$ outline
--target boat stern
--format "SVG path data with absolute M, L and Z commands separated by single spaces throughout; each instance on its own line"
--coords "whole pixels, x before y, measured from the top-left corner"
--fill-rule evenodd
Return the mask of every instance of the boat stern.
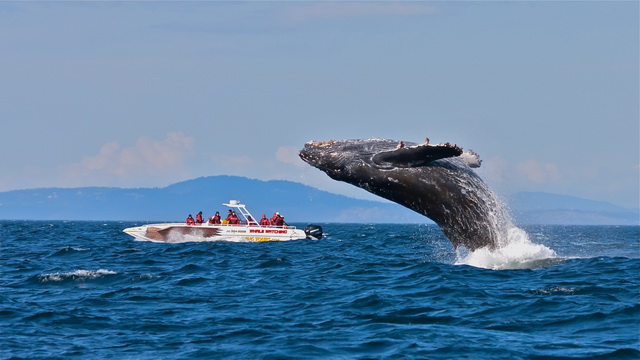
M 304 227 L 304 232 L 305 234 L 307 239 L 318 240 L 320 240 L 323 236 L 323 230 L 321 226 L 317 225 L 308 225 Z

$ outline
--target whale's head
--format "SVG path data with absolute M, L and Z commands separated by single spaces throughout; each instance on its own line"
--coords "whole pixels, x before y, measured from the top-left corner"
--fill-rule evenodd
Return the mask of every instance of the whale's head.
M 382 151 L 394 148 L 387 140 L 375 140 L 332 140 L 321 142 L 313 141 L 306 143 L 304 147 L 299 154 L 302 160 L 321 170 L 335 180 L 349 182 L 356 174 L 360 174 L 368 168 L 375 165 L 372 159 L 374 155 Z
M 371 178 L 371 176 L 366 176 L 368 172 L 376 172 L 401 168 L 415 168 L 424 166 L 438 159 L 460 156 L 463 152 L 460 148 L 454 145 L 446 144 L 433 146 L 426 144 L 418 145 L 411 143 L 406 144 L 402 141 L 383 139 L 367 139 L 365 140 L 331 140 L 322 142 L 312 141 L 305 144 L 299 155 L 302 160 L 323 171 L 332 178 L 336 180 L 359 184 L 363 178 Z

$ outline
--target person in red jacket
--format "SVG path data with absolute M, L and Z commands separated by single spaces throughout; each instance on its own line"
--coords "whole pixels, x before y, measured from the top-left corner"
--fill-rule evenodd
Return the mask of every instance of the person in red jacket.
M 270 223 L 269 219 L 267 219 L 265 214 L 262 214 L 262 217 L 260 221 L 260 225 L 265 226 L 271 225 L 270 224 Z
M 213 223 L 216 224 L 221 224 L 221 219 L 220 215 L 218 211 L 217 210 L 213 218 Z
M 240 224 L 240 221 L 238 217 L 235 212 L 231 211 L 229 216 L 227 218 L 229 224 Z
M 213 217 L 209 217 L 208 223 L 212 225 L 215 224 L 220 224 L 221 222 L 221 220 L 219 212 L 216 211 L 215 215 Z
M 274 225 L 278 227 L 283 227 L 284 225 L 284 218 L 278 214 L 278 215 L 275 221 Z
M 189 225 L 195 225 L 195 220 L 193 218 L 191 214 L 189 214 L 186 220 L 186 224 Z
M 276 222 L 279 216 L 279 213 L 277 212 L 275 212 L 270 220 L 270 225 L 276 225 Z
M 199 225 L 200 224 L 202 224 L 204 222 L 202 212 L 201 210 L 196 216 L 195 223 Z

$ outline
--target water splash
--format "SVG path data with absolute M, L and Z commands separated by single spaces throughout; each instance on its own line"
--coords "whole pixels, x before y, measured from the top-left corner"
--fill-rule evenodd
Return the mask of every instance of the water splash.
M 496 248 L 484 247 L 471 251 L 461 248 L 456 249 L 456 265 L 465 265 L 496 270 L 509 269 L 527 269 L 543 267 L 558 264 L 559 260 L 555 251 L 541 244 L 537 244 L 531 241 L 527 233 L 522 229 L 515 226 L 508 207 L 500 197 L 495 193 L 483 182 L 476 177 L 468 176 L 461 176 L 461 181 L 465 182 L 464 188 L 468 189 L 470 196 L 469 200 L 474 202 L 478 208 L 484 209 L 485 219 L 494 237 Z
M 525 231 L 514 226 L 506 230 L 506 238 L 501 239 L 499 247 L 492 251 L 487 247 L 481 248 L 471 252 L 466 251 L 462 249 L 457 249 L 457 256 L 456 265 L 468 265 L 476 267 L 496 270 L 513 269 L 528 269 L 544 267 L 556 264 L 564 260 L 559 258 L 555 251 L 541 244 L 533 243 Z

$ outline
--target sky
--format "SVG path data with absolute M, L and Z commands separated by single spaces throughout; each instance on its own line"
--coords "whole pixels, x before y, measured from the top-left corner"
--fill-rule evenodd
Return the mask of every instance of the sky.
M 419 143 L 429 136 L 431 143 L 450 142 L 479 153 L 484 162 L 478 173 L 500 195 L 524 191 L 539 191 L 609 202 L 626 207 L 640 206 L 639 3 L 635 1 L 488 1 L 374 1 L 335 2 L 295 1 L 214 1 L 22 2 L 0 1 L 0 191 L 45 187 L 161 187 L 200 176 L 235 175 L 264 180 L 283 179 L 358 198 L 374 198 L 361 189 L 335 181 L 301 161 L 296 154 L 308 140 L 387 138 Z

